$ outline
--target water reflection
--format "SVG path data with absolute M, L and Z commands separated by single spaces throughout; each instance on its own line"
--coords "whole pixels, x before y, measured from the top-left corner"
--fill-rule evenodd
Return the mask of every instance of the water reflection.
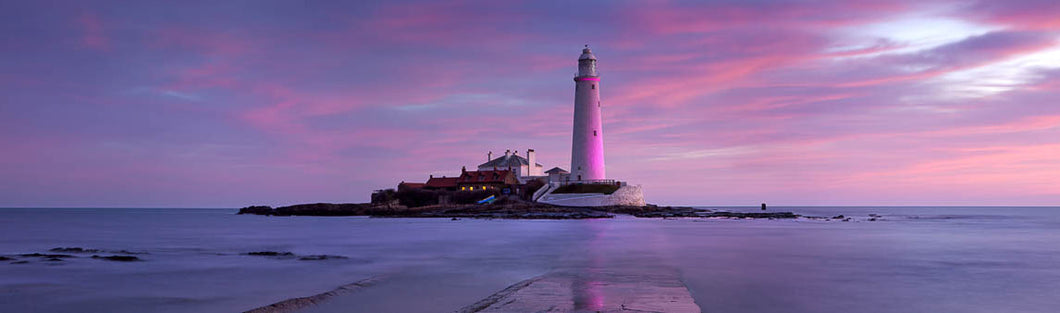
M 570 269 L 571 275 L 574 275 L 572 286 L 572 293 L 574 297 L 574 309 L 580 311 L 599 311 L 605 308 L 606 299 L 601 287 L 604 273 L 603 268 L 603 262 L 604 256 L 602 250 L 609 244 L 604 241 L 610 228 L 600 220 L 590 220 L 585 223 L 586 229 L 589 233 L 589 239 L 586 243 L 585 252 L 586 261 L 583 267 Z

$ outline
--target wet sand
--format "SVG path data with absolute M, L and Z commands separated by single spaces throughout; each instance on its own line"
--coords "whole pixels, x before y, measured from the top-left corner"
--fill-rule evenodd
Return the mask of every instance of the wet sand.
M 438 301 L 438 312 L 453 312 L 446 306 L 458 303 L 456 312 L 466 313 L 479 312 L 702 312 L 683 281 L 664 237 L 658 234 L 639 237 L 643 244 L 634 246 L 616 245 L 609 242 L 615 239 L 601 236 L 593 236 L 572 242 L 573 248 L 556 262 L 557 267 L 530 274 L 528 278 L 511 280 L 485 279 L 475 276 L 476 268 L 464 268 L 462 273 L 446 273 L 435 276 L 425 276 L 408 273 L 400 273 L 375 280 L 370 286 L 326 295 L 307 297 L 318 301 L 307 303 L 298 310 L 276 311 L 260 308 L 256 313 L 287 312 L 368 312 L 377 309 L 400 309 L 403 304 L 390 301 L 379 301 L 389 293 L 400 293 L 408 297 L 417 297 L 417 287 L 432 291 L 433 299 L 416 299 L 412 302 L 425 300 Z M 601 221 L 584 226 L 598 234 L 610 231 L 616 224 Z M 454 297 L 438 294 L 436 290 L 446 290 L 463 296 Z M 469 299 L 462 295 L 481 294 L 477 299 Z
M 461 313 L 498 312 L 680 312 L 696 313 L 701 312 L 677 271 L 671 268 L 660 267 L 647 269 L 623 268 L 571 268 L 556 270 L 543 275 L 519 282 L 457 311 Z M 319 308 L 335 298 L 364 290 L 379 282 L 384 277 L 374 277 L 336 288 L 331 291 L 311 296 L 294 298 L 251 310 L 244 313 L 274 313 L 303 312 Z
M 461 313 L 494 312 L 689 312 L 701 312 L 687 288 L 674 270 L 665 268 L 622 272 L 612 272 L 608 270 L 587 271 L 574 269 L 557 271 L 518 283 L 483 300 L 457 311 Z

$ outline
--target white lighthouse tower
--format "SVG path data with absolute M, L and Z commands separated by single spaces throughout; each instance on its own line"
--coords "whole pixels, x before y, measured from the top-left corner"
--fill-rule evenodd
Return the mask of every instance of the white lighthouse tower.
M 578 72 L 574 79 L 576 88 L 573 127 L 571 169 L 569 174 L 558 168 L 549 171 L 550 181 L 546 188 L 540 188 L 532 197 L 535 201 L 562 206 L 592 207 L 621 205 L 630 206 L 645 206 L 641 185 L 631 185 L 624 181 L 606 178 L 604 160 L 602 121 L 600 95 L 600 80 L 597 70 L 596 58 L 586 44 L 578 61 Z M 591 183 L 601 188 L 580 188 L 586 183 Z
M 580 181 L 602 180 L 606 177 L 605 173 L 603 139 L 600 94 L 600 80 L 596 67 L 596 58 L 586 44 L 578 61 L 578 73 L 574 80 L 576 85 L 572 143 L 572 153 L 570 179 Z

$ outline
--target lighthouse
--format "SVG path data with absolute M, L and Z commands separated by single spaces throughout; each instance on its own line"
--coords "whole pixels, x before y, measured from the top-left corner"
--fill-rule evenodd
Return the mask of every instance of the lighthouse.
M 549 174 L 549 184 L 545 187 L 538 189 L 533 196 L 534 201 L 563 206 L 590 207 L 623 205 L 628 206 L 643 206 L 645 203 L 641 186 L 607 177 L 605 173 L 600 88 L 600 79 L 597 69 L 597 59 L 586 44 L 578 60 L 578 71 L 574 78 L 575 84 L 575 93 L 571 161 L 571 167 L 569 173 L 559 167 L 545 172 Z M 572 185 L 569 183 L 594 183 L 593 188 L 581 188 L 579 184 Z
M 578 74 L 574 77 L 575 85 L 575 103 L 572 142 L 572 151 L 570 179 L 580 181 L 602 180 L 606 177 L 605 173 L 600 91 L 600 80 L 596 66 L 597 59 L 586 44 L 578 60 Z

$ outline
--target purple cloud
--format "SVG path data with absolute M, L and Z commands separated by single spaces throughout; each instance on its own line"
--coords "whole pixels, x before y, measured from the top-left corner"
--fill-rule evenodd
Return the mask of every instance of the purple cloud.
M 6 155 L 0 159 L 0 206 L 237 206 L 254 203 L 279 204 L 314 201 L 365 202 L 370 190 L 393 187 L 398 181 L 419 181 L 431 174 L 450 175 L 481 162 L 487 151 L 535 148 L 544 165 L 569 167 L 574 62 L 581 44 L 590 43 L 600 58 L 608 174 L 645 185 L 648 201 L 669 204 L 976 204 L 1050 204 L 1060 200 L 1057 176 L 1060 163 L 1050 156 L 1058 152 L 1057 66 L 1050 66 L 1060 32 L 1051 1 L 985 2 L 716 2 L 555 2 L 501 3 L 469 1 L 442 4 L 413 1 L 377 3 L 312 2 L 180 3 L 85 4 L 51 7 L 36 3 L 12 4 L 9 18 L 1 20 L 0 85 L 0 139 Z M 933 21 L 958 21 L 960 36 L 928 44 L 897 34 L 865 31 L 882 23 L 904 32 L 910 16 Z

